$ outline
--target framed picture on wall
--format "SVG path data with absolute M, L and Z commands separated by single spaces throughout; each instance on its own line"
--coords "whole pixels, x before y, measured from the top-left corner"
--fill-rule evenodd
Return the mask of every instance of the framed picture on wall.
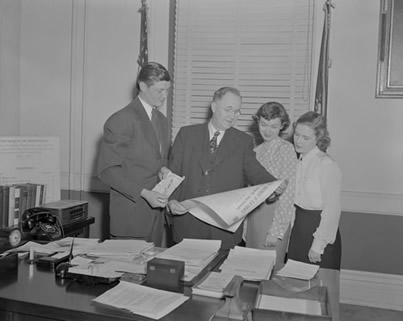
M 403 1 L 399 0 L 381 0 L 380 16 L 379 23 L 379 38 L 378 51 L 377 76 L 376 97 L 381 98 L 403 98 L 403 13 Z

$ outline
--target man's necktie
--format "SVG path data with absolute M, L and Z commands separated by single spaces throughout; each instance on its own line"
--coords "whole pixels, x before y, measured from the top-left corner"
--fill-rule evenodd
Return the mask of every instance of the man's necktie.
M 151 121 L 157 138 L 159 145 L 159 149 L 161 154 L 161 129 L 159 125 L 157 113 L 157 109 L 154 107 L 152 110 L 151 117 Z
M 218 132 L 217 130 L 214 134 L 214 135 L 211 139 L 209 143 L 210 151 L 210 153 L 214 153 L 216 150 L 218 146 L 217 141 L 217 139 L 220 134 L 219 130 Z

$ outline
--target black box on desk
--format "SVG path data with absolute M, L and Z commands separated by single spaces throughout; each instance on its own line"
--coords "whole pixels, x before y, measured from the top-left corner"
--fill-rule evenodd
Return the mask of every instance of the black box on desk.
M 48 211 L 53 215 L 57 217 L 62 225 L 66 225 L 69 224 L 86 219 L 87 219 L 88 215 L 88 201 L 74 200 L 60 200 L 41 205 L 41 208 Z
M 183 292 L 183 284 L 182 280 L 184 275 L 184 269 L 185 263 L 182 261 L 166 259 L 154 258 L 147 262 L 147 276 L 146 285 L 149 286 L 160 289 L 165 290 L 177 292 Z
M 284 288 L 273 280 L 265 280 L 260 283 L 254 309 L 252 311 L 253 321 L 261 321 L 265 320 L 278 321 L 331 321 L 332 319 L 329 299 L 326 286 L 315 286 L 304 291 L 292 291 Z M 320 311 L 316 314 L 301 312 L 296 312 L 281 310 L 265 307 L 262 303 L 264 299 L 268 302 L 270 302 L 270 297 L 282 298 L 286 305 L 287 299 L 297 299 L 306 300 L 307 303 L 313 303 L 319 306 Z M 294 308 L 296 305 L 291 303 L 287 306 Z

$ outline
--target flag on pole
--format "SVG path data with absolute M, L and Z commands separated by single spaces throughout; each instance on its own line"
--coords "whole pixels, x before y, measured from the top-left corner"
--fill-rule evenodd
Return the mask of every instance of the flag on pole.
M 323 30 L 321 42 L 319 61 L 316 86 L 314 107 L 314 111 L 319 113 L 324 116 L 325 120 L 327 117 L 327 109 L 328 87 L 328 80 L 329 58 L 329 40 L 330 24 L 331 8 L 334 7 L 330 0 L 326 0 L 323 9 L 325 13 L 324 18 Z
M 148 63 L 148 36 L 147 15 L 148 15 L 147 8 L 147 1 L 145 0 L 141 0 L 141 7 L 139 11 L 141 15 L 141 21 L 140 40 L 140 44 L 139 55 L 137 61 L 137 62 L 139 66 L 139 70 L 144 64 Z

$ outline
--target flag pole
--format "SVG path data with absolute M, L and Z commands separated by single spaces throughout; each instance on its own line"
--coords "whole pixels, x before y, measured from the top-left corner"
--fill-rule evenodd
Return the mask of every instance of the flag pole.
M 327 117 L 327 109 L 328 87 L 328 71 L 330 67 L 329 48 L 330 23 L 331 21 L 331 9 L 335 7 L 331 0 L 326 0 L 323 6 L 324 13 L 324 19 L 323 28 L 320 51 L 318 71 L 317 78 L 315 96 L 314 107 L 314 111 L 315 111 L 323 115 L 326 120 Z

